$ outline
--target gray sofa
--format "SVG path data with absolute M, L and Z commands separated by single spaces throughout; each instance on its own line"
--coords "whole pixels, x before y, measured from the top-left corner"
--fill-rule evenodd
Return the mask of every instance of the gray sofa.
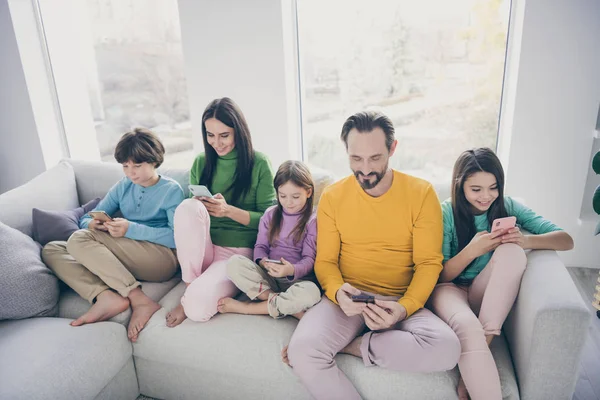
M 89 305 L 68 288 L 61 293 L 58 318 L 37 318 L 0 322 L 0 399 L 135 399 L 139 394 L 162 399 L 227 399 L 236 398 L 259 399 L 310 399 L 309 395 L 292 372 L 280 359 L 281 348 L 289 341 L 297 322 L 291 318 L 276 320 L 266 316 L 218 315 L 207 323 L 197 323 L 187 320 L 175 328 L 166 328 L 165 314 L 178 304 L 185 287 L 177 276 L 167 283 L 143 284 L 143 290 L 164 307 L 153 316 L 133 346 L 127 339 L 125 327 L 131 313 L 124 312 L 110 321 L 74 328 L 67 323 L 89 309 Z M 492 349 L 500 373 L 504 399 L 570 399 L 576 382 L 580 355 L 586 335 L 590 316 L 563 264 L 554 251 L 533 251 L 528 256 L 528 265 L 517 301 L 505 325 L 504 334 L 493 342 Z M 69 160 L 61 163 L 24 185 L 0 196 L 0 221 L 31 236 L 31 211 L 33 207 L 58 210 L 71 208 L 103 195 L 122 175 L 120 165 Z M 336 361 L 366 399 L 456 399 L 457 370 L 433 374 L 399 373 L 376 367 L 365 367 L 360 359 L 338 354 Z M 187 171 L 163 170 L 160 172 L 179 181 L 185 189 L 187 185 Z M 326 180 L 318 171 L 315 176 L 320 183 Z

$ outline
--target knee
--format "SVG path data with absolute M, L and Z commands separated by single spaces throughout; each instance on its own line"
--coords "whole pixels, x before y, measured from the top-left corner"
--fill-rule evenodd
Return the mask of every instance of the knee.
M 306 288 L 307 294 L 307 299 L 308 307 L 311 307 L 317 304 L 321 299 L 321 292 L 317 285 L 315 283 L 311 282 L 307 282 Z
M 501 244 L 494 252 L 495 257 L 501 257 L 505 262 L 502 267 L 503 271 L 508 269 L 512 271 L 517 274 L 522 274 L 524 271 L 526 266 L 527 260 L 525 253 L 522 247 L 516 244 L 512 243 Z
M 230 280 L 234 281 L 234 280 L 244 268 L 246 264 L 249 260 L 245 257 L 240 255 L 234 255 L 229 258 L 226 264 L 226 270 L 227 276 Z
M 94 232 L 88 229 L 80 229 L 72 234 L 67 241 L 66 246 L 67 251 L 72 254 L 78 250 L 83 243 L 93 240 L 95 240 Z
M 174 218 L 178 219 L 183 218 L 187 219 L 196 217 L 197 218 L 210 218 L 210 217 L 206 208 L 202 202 L 192 198 L 193 199 L 186 199 L 176 208 Z

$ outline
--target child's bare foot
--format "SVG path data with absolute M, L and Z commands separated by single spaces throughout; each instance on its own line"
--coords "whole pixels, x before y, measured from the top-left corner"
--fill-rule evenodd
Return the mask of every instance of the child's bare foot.
M 287 365 L 291 367 L 288 357 L 288 345 L 285 345 L 281 352 L 282 362 Z
M 179 305 L 168 313 L 166 317 L 166 323 L 167 327 L 173 327 L 177 326 L 183 322 L 187 317 L 185 314 L 182 304 L 179 304 Z
M 129 300 L 110 290 L 105 290 L 96 297 L 96 301 L 86 313 L 70 323 L 73 326 L 79 326 L 90 323 L 107 320 L 115 316 L 128 309 L 130 304 Z
M 358 357 L 362 357 L 361 353 L 360 348 L 362 341 L 362 336 L 356 337 L 353 341 L 340 351 L 340 353 L 343 353 L 352 355 Z
M 219 299 L 218 304 L 218 313 L 232 313 L 245 314 L 249 303 L 239 301 L 229 297 Z
M 136 342 L 140 332 L 145 326 L 154 313 L 162 307 L 143 293 L 139 287 L 130 292 L 129 297 L 131 302 L 132 312 L 132 316 L 128 326 L 128 337 L 132 342 Z
M 458 383 L 457 390 L 459 400 L 469 400 L 470 398 L 465 383 L 461 376 Z

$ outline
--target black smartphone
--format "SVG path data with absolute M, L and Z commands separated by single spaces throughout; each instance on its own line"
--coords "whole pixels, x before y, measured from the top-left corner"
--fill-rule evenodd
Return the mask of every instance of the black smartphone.
M 362 294 L 358 295 L 352 295 L 351 298 L 353 302 L 354 302 L 375 303 L 375 299 L 374 296 L 365 294 Z

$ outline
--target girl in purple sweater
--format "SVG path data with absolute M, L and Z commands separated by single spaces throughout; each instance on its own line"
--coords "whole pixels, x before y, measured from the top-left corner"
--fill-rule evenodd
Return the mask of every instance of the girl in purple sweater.
M 300 319 L 306 310 L 320 301 L 321 295 L 313 271 L 316 253 L 316 219 L 313 208 L 314 185 L 311 174 L 306 165 L 298 161 L 286 161 L 279 168 L 274 179 L 274 187 L 277 193 L 278 204 L 270 208 L 265 212 L 260 221 L 257 240 L 254 249 L 253 261 L 241 255 L 236 255 L 230 258 L 227 265 L 227 273 L 232 282 L 253 301 L 243 302 L 227 297 L 219 300 L 218 309 L 219 313 L 266 314 L 278 319 L 290 315 Z

